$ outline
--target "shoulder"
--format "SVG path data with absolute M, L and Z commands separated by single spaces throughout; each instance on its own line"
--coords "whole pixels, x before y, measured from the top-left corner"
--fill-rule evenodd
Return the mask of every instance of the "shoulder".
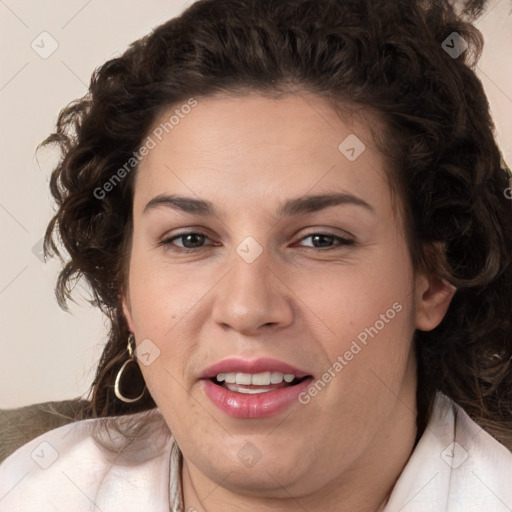
M 437 512 L 442 509 L 451 512 L 510 512 L 512 508 L 512 453 L 474 422 L 464 410 L 440 392 L 436 398 L 433 413 L 425 431 L 410 457 L 395 486 L 385 511 L 418 512 Z
M 169 459 L 173 439 L 159 411 L 155 409 L 147 412 L 112 418 L 91 419 L 75 422 L 50 431 L 34 439 L 11 454 L 0 466 L 0 506 L 2 510 L 30 512 L 35 511 L 63 511 L 72 510 L 78 512 L 87 510 L 122 511 L 168 511 Z M 116 425 L 133 436 L 129 439 L 120 433 Z

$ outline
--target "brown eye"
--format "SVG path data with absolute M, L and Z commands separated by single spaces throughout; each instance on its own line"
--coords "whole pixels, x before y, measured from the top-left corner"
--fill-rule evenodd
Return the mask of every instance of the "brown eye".
M 184 252 L 193 251 L 201 248 L 205 246 L 203 244 L 206 239 L 210 239 L 204 233 L 196 232 L 186 232 L 172 237 L 164 240 L 159 244 L 165 246 L 171 250 L 178 252 Z M 176 245 L 175 242 L 177 240 L 181 240 L 181 245 Z
M 354 240 L 349 239 L 332 234 L 326 233 L 312 233 L 302 238 L 301 237 L 301 241 L 311 238 L 313 245 L 312 249 L 321 251 L 322 250 L 327 250 L 334 249 L 341 246 L 352 245 L 354 244 Z M 334 246 L 331 245 L 334 241 L 338 244 Z

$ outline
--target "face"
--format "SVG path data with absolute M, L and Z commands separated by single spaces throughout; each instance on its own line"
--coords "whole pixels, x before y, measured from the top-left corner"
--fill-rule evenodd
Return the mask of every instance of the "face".
M 305 495 L 393 456 L 408 455 L 415 432 L 416 372 L 411 340 L 415 329 L 431 329 L 437 325 L 447 309 L 450 296 L 445 286 L 414 273 L 400 222 L 395 216 L 383 158 L 374 146 L 364 123 L 341 119 L 319 97 L 292 95 L 273 100 L 256 94 L 236 98 L 224 96 L 197 98 L 197 104 L 169 131 L 152 138 L 158 143 L 141 162 L 135 182 L 133 213 L 134 222 L 128 286 L 123 309 L 139 346 L 144 341 L 150 364 L 140 364 L 147 386 L 181 448 L 189 468 L 205 481 L 219 482 L 232 491 L 265 496 Z M 218 374 L 241 374 L 236 383 L 214 383 Z M 173 114 L 175 106 L 155 124 L 155 129 Z M 207 201 L 213 212 L 203 205 L 193 205 L 193 201 Z M 282 375 L 293 375 L 295 380 L 288 384 Z

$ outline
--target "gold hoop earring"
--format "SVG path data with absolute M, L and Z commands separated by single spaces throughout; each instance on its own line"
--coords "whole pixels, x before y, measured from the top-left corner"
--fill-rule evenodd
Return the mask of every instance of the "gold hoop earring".
M 141 399 L 145 392 L 146 387 L 145 386 L 140 395 L 134 398 L 130 398 L 123 395 L 120 388 L 121 379 L 125 370 L 130 363 L 134 364 L 140 369 L 136 361 L 133 348 L 135 345 L 135 338 L 133 333 L 130 333 L 128 340 L 128 345 L 127 347 L 130 358 L 125 361 L 118 372 L 116 376 L 114 388 L 114 392 L 117 398 L 122 401 L 126 403 L 132 403 L 137 401 Z

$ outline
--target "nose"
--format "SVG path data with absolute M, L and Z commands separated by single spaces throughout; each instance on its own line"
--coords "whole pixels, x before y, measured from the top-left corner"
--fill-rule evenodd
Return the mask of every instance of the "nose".
M 272 262 L 268 253 L 265 249 L 251 264 L 246 261 L 236 253 L 230 261 L 231 269 L 216 288 L 216 294 L 212 314 L 213 320 L 225 329 L 231 329 L 245 335 L 252 335 L 257 334 L 264 328 L 278 328 L 290 325 L 293 320 L 293 311 L 292 304 L 293 294 L 285 281 L 285 277 Z

